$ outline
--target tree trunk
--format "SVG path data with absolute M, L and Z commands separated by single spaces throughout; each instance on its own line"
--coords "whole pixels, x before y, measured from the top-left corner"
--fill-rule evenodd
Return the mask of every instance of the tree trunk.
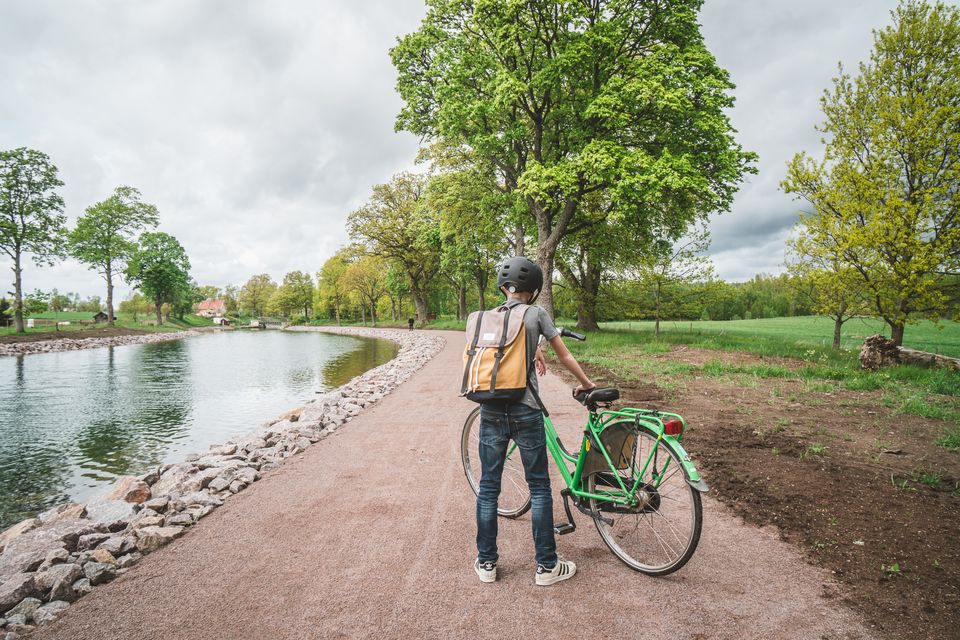
M 162 301 L 158 296 L 155 301 L 157 325 L 159 326 L 163 324 L 162 311 Z
M 366 326 L 366 305 L 365 305 L 361 303 L 360 307 L 361 311 L 361 315 L 362 321 L 363 326 Z
M 16 333 L 25 333 L 23 313 L 22 280 L 22 269 L 19 248 L 16 248 L 15 253 L 16 255 L 14 263 L 15 281 L 15 298 L 14 302 L 15 320 L 15 329 Z
M 903 322 L 897 322 L 893 323 L 890 323 L 891 331 L 891 339 L 897 347 L 902 346 L 905 326 Z
M 458 320 L 465 320 L 467 316 L 466 286 L 458 286 Z
M 656 287 L 655 296 L 655 338 L 659 340 L 660 328 L 661 302 L 661 284 L 658 280 Z
M 552 319 L 555 319 L 555 315 L 554 302 L 552 292 L 552 277 L 557 246 L 556 242 L 552 241 L 548 237 L 538 242 L 537 262 L 543 272 L 543 276 L 544 280 L 543 289 L 538 300 L 540 306 L 544 308 Z
M 525 230 L 522 224 L 518 224 L 514 231 L 514 242 L 515 256 L 523 256 L 525 253 Z
M 415 306 L 418 326 L 424 326 L 427 321 L 427 302 L 425 292 L 418 290 L 412 292 Z
M 391 322 L 395 324 L 397 320 L 396 307 L 396 303 L 395 299 L 392 295 L 390 298 L 391 310 Z
M 340 326 L 341 324 L 341 319 L 340 300 L 339 295 L 335 295 L 335 313 L 337 325 Z
M 841 346 L 841 331 L 842 325 L 844 321 L 840 315 L 837 315 L 834 320 L 833 350 L 839 350 Z
M 476 279 L 478 295 L 479 307 L 482 311 L 486 309 L 486 300 L 485 296 L 488 278 L 489 276 L 481 270 L 477 270 Z
M 376 304 L 375 302 L 371 302 L 371 322 L 373 327 L 376 327 Z
M 106 265 L 105 273 L 105 277 L 107 285 L 107 290 L 106 301 L 108 320 L 108 326 L 115 326 L 115 318 L 113 304 L 113 294 L 112 271 L 112 265 L 109 260 Z

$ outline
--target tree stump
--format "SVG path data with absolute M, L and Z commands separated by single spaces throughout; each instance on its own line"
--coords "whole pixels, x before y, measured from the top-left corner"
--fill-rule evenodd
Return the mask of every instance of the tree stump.
M 862 346 L 859 357 L 861 368 L 875 371 L 885 366 L 902 363 L 926 366 L 939 366 L 960 371 L 960 359 L 903 347 L 897 347 L 892 340 L 887 339 L 881 335 L 875 335 L 867 338 Z

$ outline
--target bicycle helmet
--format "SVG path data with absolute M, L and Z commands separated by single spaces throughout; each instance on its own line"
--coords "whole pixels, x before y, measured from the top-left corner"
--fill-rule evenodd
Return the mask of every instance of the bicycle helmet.
M 521 292 L 529 292 L 533 294 L 530 301 L 531 305 L 536 299 L 542 290 L 544 280 L 542 270 L 537 264 L 525 257 L 518 256 L 507 259 L 498 267 L 497 276 L 498 289 L 504 287 L 512 293 Z

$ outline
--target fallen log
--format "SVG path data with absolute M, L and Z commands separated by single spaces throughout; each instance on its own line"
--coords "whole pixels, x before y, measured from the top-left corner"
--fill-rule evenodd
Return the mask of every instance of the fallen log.
M 881 335 L 875 335 L 867 338 L 862 346 L 859 357 L 861 368 L 875 371 L 885 366 L 896 364 L 913 364 L 923 366 L 937 366 L 960 371 L 960 359 L 898 346 L 892 341 Z

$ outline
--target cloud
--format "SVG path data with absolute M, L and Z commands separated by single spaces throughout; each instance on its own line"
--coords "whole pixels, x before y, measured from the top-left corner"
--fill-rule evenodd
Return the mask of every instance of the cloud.
M 416 29 L 425 10 L 422 0 L 373 1 L 291 0 L 269 3 L 246 0 L 196 0 L 70 2 L 33 0 L 0 4 L 0 76 L 5 80 L 0 106 L 0 149 L 27 146 L 46 151 L 60 168 L 70 222 L 89 205 L 107 196 L 119 183 L 135 186 L 161 211 L 161 229 L 178 237 L 191 257 L 194 277 L 202 284 L 239 283 L 253 273 L 268 272 L 277 280 L 292 269 L 315 271 L 346 238 L 345 216 L 368 197 L 370 186 L 411 165 L 419 142 L 412 135 L 392 131 L 401 102 L 394 89 L 395 74 L 387 53 L 397 37 Z M 706 42 L 736 84 L 737 105 L 730 114 L 744 148 L 760 153 L 759 172 L 744 185 L 731 210 L 712 221 L 713 253 L 721 277 L 737 279 L 780 270 L 783 240 L 800 206 L 778 190 L 786 162 L 798 150 L 818 150 L 819 98 L 841 61 L 851 66 L 869 55 L 872 29 L 886 25 L 894 0 L 827 1 L 709 0 L 700 15 Z M 104 295 L 100 277 L 70 260 L 54 267 L 26 268 L 25 287 Z

